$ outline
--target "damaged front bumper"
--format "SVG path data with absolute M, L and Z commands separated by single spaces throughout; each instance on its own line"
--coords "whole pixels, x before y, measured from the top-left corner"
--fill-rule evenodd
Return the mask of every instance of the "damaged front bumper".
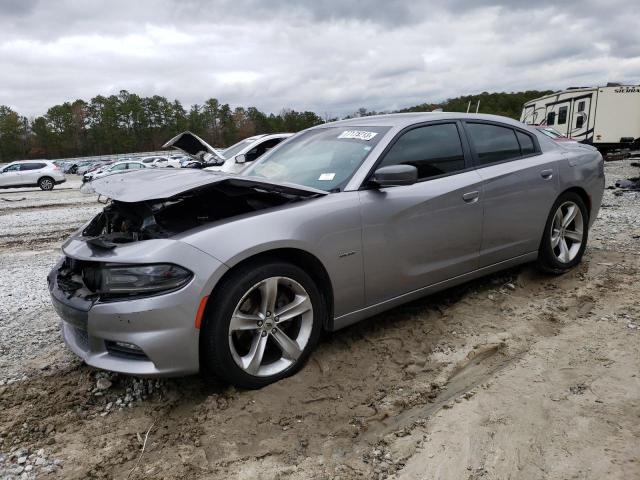
M 199 369 L 199 333 L 195 321 L 201 299 L 209 294 L 217 282 L 227 269 L 222 263 L 201 251 L 177 240 L 153 240 L 124 245 L 112 250 L 99 249 L 87 244 L 82 238 L 73 237 L 63 245 L 64 257 L 51 271 L 48 277 L 49 288 L 53 305 L 62 320 L 62 334 L 69 348 L 90 366 L 121 373 L 144 376 L 178 376 L 197 373 Z M 67 272 L 86 262 L 101 262 L 130 264 L 142 264 L 163 261 L 179 264 L 193 272 L 193 278 L 183 287 L 176 291 L 140 298 L 109 300 L 102 300 L 99 295 L 90 292 L 84 284 L 78 287 L 77 283 L 82 281 L 80 275 L 75 275 L 71 281 Z

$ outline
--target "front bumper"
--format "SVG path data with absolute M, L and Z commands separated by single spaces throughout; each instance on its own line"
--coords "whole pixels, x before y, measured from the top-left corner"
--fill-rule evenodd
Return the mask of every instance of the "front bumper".
M 153 263 L 170 262 L 186 267 L 194 273 L 193 279 L 181 289 L 170 293 L 145 298 L 105 302 L 65 292 L 58 283 L 58 273 L 62 260 L 48 275 L 49 288 L 53 305 L 62 320 L 62 335 L 69 348 L 90 366 L 121 373 L 143 376 L 179 376 L 197 373 L 199 369 L 199 331 L 195 326 L 195 320 L 200 300 L 209 293 L 227 268 L 213 257 L 181 242 L 170 240 L 150 240 L 122 246 L 110 251 L 94 252 L 82 240 L 72 239 L 62 248 L 67 257 L 84 261 L 106 261 L 103 257 L 107 253 L 109 262 L 122 263 Z M 116 341 L 138 346 L 142 351 L 140 355 L 128 355 L 120 349 L 112 348 Z M 142 252 L 140 245 L 146 247 Z

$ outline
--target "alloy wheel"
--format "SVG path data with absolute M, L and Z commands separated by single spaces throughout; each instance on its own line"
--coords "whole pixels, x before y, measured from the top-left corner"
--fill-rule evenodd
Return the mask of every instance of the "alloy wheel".
M 51 180 L 47 179 L 43 179 L 40 183 L 41 189 L 45 190 L 49 190 L 53 188 L 53 183 Z
M 309 341 L 313 326 L 313 308 L 309 294 L 299 283 L 287 277 L 270 277 L 253 285 L 244 295 L 235 308 L 229 324 L 229 346 L 235 363 L 247 373 L 254 376 L 269 376 L 277 374 L 292 366 L 302 354 Z
M 551 228 L 551 244 L 552 250 L 559 262 L 566 263 L 571 262 L 578 254 L 584 239 L 584 220 L 581 210 L 577 204 L 571 201 L 567 201 L 560 205 L 555 213 Z

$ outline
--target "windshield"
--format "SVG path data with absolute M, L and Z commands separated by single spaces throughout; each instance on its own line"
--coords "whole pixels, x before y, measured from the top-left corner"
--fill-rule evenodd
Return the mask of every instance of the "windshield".
M 255 138 L 248 138 L 237 143 L 233 145 L 222 151 L 222 154 L 226 160 L 236 155 L 243 149 L 248 146 L 255 141 Z
M 391 127 L 350 127 L 333 127 L 310 130 L 293 137 L 285 143 L 265 155 L 252 166 L 242 172 L 245 175 L 262 177 L 274 181 L 283 181 L 328 191 L 340 189 L 359 167 L 372 149 Z

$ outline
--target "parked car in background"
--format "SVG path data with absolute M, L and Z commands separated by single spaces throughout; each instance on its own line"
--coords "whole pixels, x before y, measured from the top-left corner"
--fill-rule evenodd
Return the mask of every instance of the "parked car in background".
M 87 172 L 93 170 L 102 166 L 106 163 L 103 162 L 99 162 L 91 161 L 77 167 L 75 174 L 82 175 Z
M 595 149 L 566 146 L 519 122 L 500 116 L 451 113 L 415 113 L 363 117 L 325 124 L 302 131 L 237 174 L 156 169 L 94 180 L 92 191 L 112 199 L 102 212 L 63 244 L 64 257 L 47 277 L 53 303 L 63 320 L 63 336 L 70 349 L 94 367 L 143 376 L 174 376 L 206 371 L 244 388 L 258 388 L 297 372 L 310 355 L 323 330 L 334 331 L 408 301 L 521 263 L 536 262 L 543 271 L 565 273 L 582 261 L 590 229 L 599 211 L 604 189 L 603 158 Z
M 143 169 L 149 166 L 139 161 L 121 161 L 106 166 L 97 170 L 88 172 L 83 175 L 83 182 L 93 181 L 94 179 L 118 173 L 132 172 L 131 171 Z
M 145 157 L 139 160 L 140 161 L 148 166 L 157 167 L 180 168 L 180 160 L 169 157 L 161 156 L 148 156 L 150 157 Z
M 67 163 L 67 168 L 64 173 L 74 174 L 78 174 L 78 169 L 89 166 L 91 166 L 93 162 L 89 161 L 81 161 L 77 162 L 71 161 Z
M 182 151 L 201 162 L 200 167 L 209 170 L 230 173 L 237 173 L 249 164 L 280 143 L 294 134 L 288 133 L 268 134 L 256 135 L 240 141 L 221 152 L 191 132 L 183 132 L 166 143 L 162 148 L 174 148 Z M 192 165 L 192 168 L 199 168 Z
M 13 162 L 3 167 L 0 171 L 0 188 L 37 186 L 44 190 L 52 190 L 54 186 L 65 182 L 66 178 L 64 173 L 53 161 L 45 160 L 27 160 Z

